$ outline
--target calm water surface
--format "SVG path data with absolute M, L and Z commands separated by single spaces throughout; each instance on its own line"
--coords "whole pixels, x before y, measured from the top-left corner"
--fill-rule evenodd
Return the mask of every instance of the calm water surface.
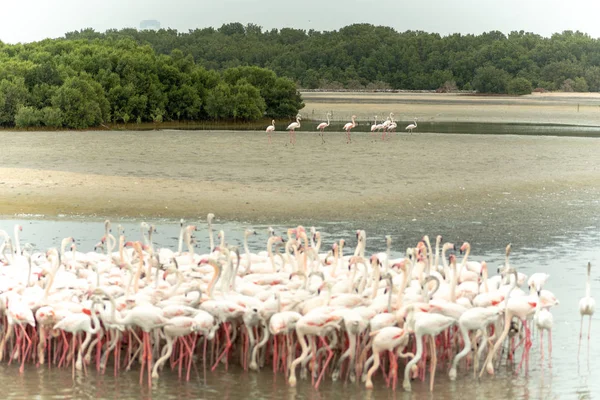
M 448 381 L 446 365 L 438 370 L 434 391 L 436 399 L 484 398 L 489 399 L 523 398 L 527 399 L 586 398 L 600 397 L 600 380 L 597 372 L 600 367 L 600 344 L 592 340 L 589 357 L 585 341 L 578 361 L 577 352 L 579 324 L 578 301 L 584 295 L 585 267 L 588 260 L 592 262 L 592 295 L 598 289 L 600 273 L 600 238 L 596 216 L 588 215 L 588 225 L 558 223 L 543 235 L 530 231 L 531 227 L 519 223 L 517 218 L 512 227 L 513 254 L 511 260 L 523 273 L 548 272 L 551 276 L 546 286 L 560 299 L 560 305 L 552 309 L 554 319 L 552 365 L 539 359 L 539 337 L 534 338 L 529 373 L 516 375 L 506 365 L 500 368 L 495 377 L 485 376 L 479 381 L 462 368 L 456 382 Z M 300 380 L 297 388 L 289 388 L 282 373 L 275 375 L 267 368 L 260 372 L 245 372 L 235 365 L 226 372 L 222 366 L 214 372 L 208 372 L 206 382 L 201 364 L 193 371 L 190 382 L 180 381 L 176 374 L 165 369 L 151 390 L 138 384 L 139 370 L 122 372 L 116 379 L 109 368 L 104 376 L 91 369 L 86 376 L 82 374 L 72 381 L 71 370 L 27 365 L 24 375 L 19 374 L 18 367 L 1 363 L 0 368 L 0 384 L 5 398 L 87 398 L 108 399 L 127 398 L 186 399 L 210 398 L 229 399 L 313 399 L 336 398 L 357 399 L 418 399 L 432 398 L 428 391 L 428 382 L 413 381 L 413 393 L 405 393 L 399 388 L 396 393 L 386 388 L 380 374 L 376 375 L 375 390 L 367 392 L 362 385 L 325 380 L 317 392 L 308 381 Z M 357 222 L 328 223 L 317 226 L 324 238 L 323 248 L 328 248 L 336 239 L 345 238 L 349 249 L 356 244 L 355 229 L 367 229 L 367 252 L 384 251 L 385 235 L 392 234 L 394 254 L 399 255 L 402 249 L 415 244 L 424 233 L 444 235 L 444 240 L 460 243 L 463 239 L 471 241 L 473 260 L 487 260 L 491 271 L 502 262 L 505 243 L 497 241 L 492 224 L 484 226 L 476 221 L 465 221 L 448 226 L 425 222 L 411 225 L 411 220 L 388 225 Z M 91 251 L 103 233 L 103 220 L 47 220 L 28 218 L 0 220 L 0 228 L 11 232 L 15 223 L 23 224 L 22 241 L 32 243 L 41 250 L 60 245 L 62 237 L 75 236 L 79 251 Z M 179 228 L 178 221 L 148 221 L 157 225 L 156 245 L 176 248 Z M 248 224 L 216 221 L 215 230 L 224 230 L 228 244 L 241 244 L 243 231 Z M 139 221 L 113 220 L 113 231 L 121 223 L 129 240 L 140 239 Z M 251 251 L 263 250 L 267 237 L 266 226 L 253 225 L 259 234 L 251 238 Z M 188 221 L 198 225 L 201 230 L 197 233 L 199 253 L 209 250 L 204 221 Z M 293 221 L 289 225 L 274 227 L 281 233 L 303 221 Z M 592 323 L 592 335 L 600 328 L 595 317 Z

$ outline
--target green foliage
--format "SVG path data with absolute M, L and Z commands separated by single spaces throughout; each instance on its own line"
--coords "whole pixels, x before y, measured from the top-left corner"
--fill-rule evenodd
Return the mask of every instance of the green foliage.
M 577 77 L 574 79 L 573 86 L 572 85 L 573 89 L 575 92 L 588 92 L 589 88 L 585 78 L 581 77 Z
M 532 84 L 528 79 L 521 77 L 511 79 L 508 85 L 508 93 L 514 95 L 520 95 L 531 94 L 533 89 Z
M 20 106 L 15 116 L 15 123 L 17 127 L 39 127 L 42 123 L 43 115 L 42 111 L 30 106 Z
M 100 84 L 84 76 L 68 78 L 65 82 L 56 92 L 52 99 L 53 106 L 61 110 L 63 115 L 63 122 L 66 127 L 82 129 L 92 126 L 96 126 L 103 122 L 107 119 L 110 106 L 104 95 L 104 92 Z
M 474 77 L 472 83 L 474 89 L 481 93 L 507 93 L 507 86 L 510 78 L 510 74 L 493 66 L 486 66 L 477 69 Z
M 102 34 L 89 28 L 79 32 L 69 32 L 66 39 L 56 39 L 22 45 L 3 45 L 0 49 L 0 125 L 25 127 L 32 126 L 62 127 L 83 129 L 106 122 L 152 121 L 156 123 L 177 119 L 194 120 L 213 118 L 252 120 L 263 118 L 268 108 L 274 117 L 296 114 L 303 105 L 298 92 L 290 80 L 279 78 L 272 70 L 256 67 L 241 67 L 223 71 L 208 70 L 196 63 L 190 51 L 173 47 L 178 35 L 174 30 L 159 31 L 165 40 L 159 47 L 166 54 L 158 54 L 149 45 L 138 42 L 132 37 L 140 33 L 134 29 L 115 30 Z M 259 38 L 262 33 L 261 28 L 253 25 L 228 24 L 222 27 L 223 35 L 234 37 L 248 34 Z
M 25 85 L 23 77 L 16 77 L 12 79 L 3 79 L 0 83 L 0 125 L 13 125 L 15 121 L 15 116 L 19 108 L 27 104 L 29 93 Z
M 41 121 L 45 127 L 58 128 L 62 126 L 63 120 L 63 116 L 62 112 L 59 108 L 51 107 L 45 107 L 41 110 L 42 112 L 42 117 Z
M 286 28 L 265 31 L 259 26 L 234 22 L 215 28 L 198 29 L 182 33 L 171 29 L 152 31 L 138 31 L 134 29 L 112 30 L 102 33 L 87 30 L 66 34 L 70 40 L 83 39 L 89 42 L 98 39 L 122 40 L 128 37 L 140 45 L 150 45 L 159 54 L 173 55 L 172 51 L 179 48 L 184 56 L 191 55 L 196 64 L 208 69 L 223 71 L 228 68 L 252 66 L 270 69 L 278 75 L 299 83 L 305 88 L 320 88 L 381 87 L 381 82 L 391 89 L 438 89 L 447 81 L 455 81 L 458 88 L 470 88 L 479 68 L 492 66 L 509 74 L 509 80 L 520 76 L 528 80 L 536 87 L 543 87 L 549 90 L 558 90 L 566 79 L 586 78 L 589 90 L 600 90 L 600 74 L 594 70 L 600 63 L 600 41 L 580 32 L 565 31 L 548 38 L 529 32 L 515 31 L 507 35 L 497 31 L 473 35 L 452 34 L 447 36 L 419 31 L 398 32 L 391 28 L 366 24 L 353 24 L 331 32 L 323 32 Z M 265 99 L 269 110 L 269 100 Z

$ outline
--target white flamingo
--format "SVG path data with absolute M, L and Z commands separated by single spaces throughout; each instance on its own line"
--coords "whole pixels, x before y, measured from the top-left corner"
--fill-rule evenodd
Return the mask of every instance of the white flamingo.
M 414 123 L 412 124 L 407 125 L 405 129 L 406 130 L 410 132 L 412 135 L 413 129 L 417 128 L 417 119 L 415 116 L 414 121 Z
M 268 136 L 268 139 L 270 145 L 271 143 L 271 133 L 275 131 L 275 120 L 272 120 L 272 124 L 267 127 L 266 130 L 265 130 Z
M 318 125 L 316 129 L 320 131 L 320 135 L 322 139 L 322 144 L 325 143 L 324 138 L 324 129 L 330 126 L 330 119 L 331 113 L 327 113 L 327 122 L 323 122 Z
M 579 310 L 581 317 L 578 356 L 580 350 L 583 331 L 583 322 L 584 316 L 589 316 L 588 337 L 588 348 L 589 348 L 591 328 L 592 317 L 594 313 L 595 309 L 595 300 L 591 296 L 591 264 L 592 263 L 588 262 L 587 269 L 586 292 L 585 297 L 581 298 L 579 305 Z
M 344 131 L 345 129 L 347 136 L 347 143 L 350 143 L 351 139 L 350 137 L 350 133 L 351 129 L 352 129 L 358 125 L 358 124 L 356 121 L 355 123 L 356 115 L 352 115 L 351 120 L 351 122 L 345 124 L 343 128 Z
M 301 126 L 300 122 L 301 120 L 301 116 L 302 115 L 298 114 L 295 122 L 290 123 L 286 129 L 287 130 L 289 130 L 290 138 L 290 143 L 295 145 L 296 141 L 295 134 L 295 130 L 300 128 Z

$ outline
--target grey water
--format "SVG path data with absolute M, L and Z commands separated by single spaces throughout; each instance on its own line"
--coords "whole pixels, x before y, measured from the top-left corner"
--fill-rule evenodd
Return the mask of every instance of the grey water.
M 552 291 L 561 303 L 551 310 L 554 318 L 552 359 L 548 359 L 546 341 L 544 347 L 547 356 L 542 362 L 539 351 L 539 336 L 534 337 L 529 371 L 516 374 L 512 365 L 504 365 L 492 376 L 475 379 L 472 370 L 460 369 L 458 379 L 452 383 L 447 377 L 447 365 L 439 364 L 434 391 L 435 398 L 444 399 L 482 398 L 490 399 L 587 398 L 600 397 L 600 382 L 597 371 L 600 366 L 600 345 L 595 338 L 599 327 L 597 317 L 592 320 L 592 340 L 588 343 L 585 336 L 578 356 L 580 318 L 578 310 L 579 299 L 584 295 L 586 263 L 592 262 L 592 296 L 598 292 L 600 276 L 600 236 L 597 216 L 588 215 L 588 224 L 558 223 L 549 227 L 543 236 L 531 231 L 537 228 L 514 219 L 511 227 L 513 248 L 511 263 L 524 273 L 545 272 L 551 274 L 546 289 Z M 413 381 L 413 393 L 404 393 L 400 386 L 395 393 L 386 387 L 380 373 L 376 374 L 374 391 L 365 390 L 363 384 L 325 381 L 317 392 L 308 381 L 300 380 L 296 388 L 290 388 L 281 372 L 274 376 L 268 365 L 260 372 L 246 372 L 233 363 L 227 372 L 222 365 L 214 372 L 208 372 L 205 382 L 201 363 L 197 365 L 189 382 L 178 379 L 177 372 L 166 369 L 151 389 L 138 383 L 139 370 L 121 371 L 116 378 L 109 368 L 104 376 L 89 367 L 87 373 L 71 378 L 71 370 L 45 366 L 26 365 L 25 374 L 19 374 L 18 367 L 4 362 L 0 366 L 0 382 L 4 398 L 94 398 L 101 399 L 124 398 L 223 399 L 274 398 L 320 399 L 327 398 L 368 399 L 396 398 L 411 399 L 431 398 L 428 389 L 428 376 L 425 382 Z M 385 251 L 385 235 L 391 235 L 393 254 L 399 257 L 408 246 L 414 246 L 424 233 L 434 236 L 441 233 L 446 241 L 461 242 L 467 239 L 472 245 L 472 259 L 487 261 L 491 271 L 503 262 L 505 239 L 494 234 L 494 220 L 485 225 L 468 219 L 451 225 L 408 221 L 385 224 L 362 221 L 330 222 L 315 226 L 323 235 L 323 249 L 328 249 L 334 241 L 344 238 L 349 252 L 356 245 L 355 230 L 367 230 L 367 253 Z M 74 236 L 79 251 L 91 251 L 104 233 L 103 220 L 63 218 L 51 220 L 33 216 L 22 216 L 0 220 L 0 228 L 10 233 L 14 224 L 22 224 L 21 243 L 30 242 L 39 250 L 58 247 L 63 237 Z M 244 229 L 249 226 L 258 232 L 250 238 L 250 251 L 264 250 L 267 238 L 267 226 L 241 222 L 217 220 L 214 224 L 215 231 L 224 230 L 227 244 L 241 245 Z M 146 220 L 156 225 L 155 246 L 176 249 L 180 221 L 162 220 Z M 120 223 L 128 240 L 141 240 L 140 220 L 112 220 L 113 232 Z M 198 226 L 196 249 L 199 253 L 208 252 L 208 236 L 205 221 L 186 221 Z M 282 226 L 272 226 L 280 235 L 303 221 L 291 221 Z M 587 333 L 587 319 L 583 329 Z

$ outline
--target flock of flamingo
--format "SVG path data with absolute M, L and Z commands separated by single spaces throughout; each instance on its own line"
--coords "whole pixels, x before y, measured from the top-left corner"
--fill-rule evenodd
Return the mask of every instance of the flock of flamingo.
M 382 140 L 386 140 L 386 135 L 391 132 L 395 132 L 397 125 L 396 121 L 394 119 L 394 114 L 390 113 L 386 120 L 377 125 L 377 116 L 375 116 L 373 125 L 371 125 L 370 131 L 373 133 L 381 131 L 382 133 Z M 296 144 L 295 130 L 301 128 L 301 115 L 298 114 L 295 122 L 290 123 L 286 129 L 289 133 L 290 137 L 290 144 Z M 346 123 L 343 127 L 343 129 L 346 133 L 347 143 L 351 142 L 350 131 L 358 125 L 356 121 L 356 115 L 352 115 L 351 122 Z M 327 122 L 323 122 L 317 125 L 316 130 L 320 131 L 319 134 L 322 140 L 322 144 L 325 143 L 324 135 L 324 131 L 330 124 L 331 113 L 327 113 Z M 271 133 L 275 131 L 275 120 L 272 120 L 272 123 L 266 129 L 269 144 L 272 143 Z M 406 126 L 405 130 L 412 133 L 415 128 L 417 128 L 417 118 L 415 117 L 413 123 Z
M 492 374 L 500 365 L 518 363 L 517 371 L 528 364 L 534 326 L 540 334 L 541 357 L 544 357 L 542 334 L 548 332 L 548 356 L 551 361 L 552 307 L 560 302 L 544 287 L 550 275 L 538 272 L 527 277 L 508 261 L 512 246 L 506 247 L 504 264 L 498 268 L 499 275 L 491 276 L 487 263 L 469 260 L 471 246 L 466 242 L 457 247 L 437 236 L 433 248 L 427 235 L 396 258 L 391 257 L 392 238 L 386 237 L 387 249 L 367 256 L 365 230 L 356 231 L 357 246 L 346 255 L 345 239 L 338 239 L 328 251 L 321 248 L 321 232 L 299 226 L 280 237 L 270 227 L 265 250 L 254 253 L 248 248 L 248 237 L 257 233 L 247 228 L 242 248 L 227 244 L 224 231 L 218 232 L 216 245 L 213 230 L 213 214 L 207 214 L 209 249 L 202 253 L 195 248 L 199 229 L 181 220 L 178 248 L 154 247 L 155 227 L 142 221 L 140 240 L 127 240 L 121 226 L 114 237 L 108 219 L 95 250 L 85 253 L 77 250 L 74 237 L 64 237 L 60 247 L 37 253 L 31 244 L 20 245 L 21 226 L 15 224 L 13 237 L 1 230 L 0 307 L 4 323 L 0 349 L 0 361 L 19 362 L 22 373 L 26 363 L 71 368 L 73 372 L 95 367 L 102 374 L 111 363 L 115 374 L 139 365 L 141 385 L 147 375 L 148 386 L 166 366 L 177 370 L 181 379 L 190 377 L 190 369 L 203 364 L 205 380 L 207 363 L 213 371 L 236 360 L 246 371 L 270 367 L 274 373 L 284 372 L 290 386 L 297 385 L 297 375 L 310 380 L 317 390 L 324 378 L 363 381 L 367 389 L 374 388 L 374 374 L 383 375 L 379 383 L 396 388 L 398 374 L 403 378 L 403 389 L 411 391 L 411 381 L 430 375 L 429 390 L 433 390 L 436 371 L 445 367 L 451 381 L 472 369 L 475 375 Z M 590 264 L 587 265 L 586 295 L 580 301 L 582 330 L 584 316 L 589 316 L 588 341 L 595 304 L 590 292 Z M 397 360 L 406 360 L 402 373 Z

